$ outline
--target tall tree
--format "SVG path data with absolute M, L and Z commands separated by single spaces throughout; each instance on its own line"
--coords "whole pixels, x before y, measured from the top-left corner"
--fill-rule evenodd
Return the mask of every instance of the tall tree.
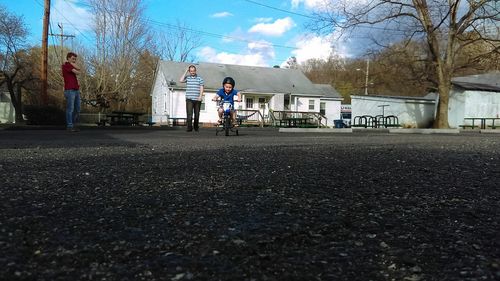
M 28 53 L 25 48 L 26 46 L 25 42 L 27 34 L 27 29 L 22 18 L 8 12 L 5 7 L 0 5 L 0 86 L 6 85 L 10 95 L 15 111 L 15 116 L 16 122 L 23 122 L 22 113 L 22 89 L 27 89 L 29 84 L 35 80 L 33 69 L 37 69 L 30 62 Z
M 135 73 L 139 64 L 141 51 L 148 48 L 151 37 L 149 33 L 148 28 L 143 17 L 144 7 L 142 0 L 92 0 L 90 1 L 95 17 L 95 30 L 96 44 L 95 53 L 89 60 L 89 72 L 93 78 L 93 86 L 96 98 L 105 99 L 108 101 L 117 102 L 117 107 L 124 107 L 128 101 L 134 94 L 134 86 Z
M 490 47 L 474 56 L 479 59 L 493 53 L 498 53 L 500 49 L 498 34 L 498 30 L 492 35 L 491 31 L 498 27 L 500 20 L 500 3 L 496 0 L 398 0 L 351 1 L 347 0 L 323 0 L 324 6 L 316 11 L 317 23 L 313 28 L 319 31 L 326 31 L 330 32 L 334 29 L 351 30 L 369 27 L 381 29 L 385 29 L 381 37 L 386 37 L 393 32 L 406 37 L 408 41 L 417 39 L 423 41 L 428 54 L 427 60 L 432 64 L 432 77 L 436 86 L 439 97 L 438 111 L 434 127 L 445 128 L 449 127 L 448 120 L 448 108 L 451 80 L 456 70 L 462 66 L 457 64 L 457 57 L 463 52 L 465 47 L 480 42 L 484 43 Z M 470 36 L 471 32 L 475 36 Z
M 156 51 L 159 55 L 161 57 L 171 61 L 189 62 L 196 60 L 192 53 L 193 50 L 201 46 L 202 42 L 200 34 L 195 32 L 184 23 L 178 22 L 174 25 L 166 24 L 166 30 L 162 32 L 158 35 L 160 48 Z

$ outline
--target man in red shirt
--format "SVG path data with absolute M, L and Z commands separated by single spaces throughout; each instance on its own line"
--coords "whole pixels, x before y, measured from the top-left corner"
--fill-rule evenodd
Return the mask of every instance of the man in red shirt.
M 67 130 L 74 132 L 78 131 L 75 125 L 79 118 L 80 109 L 81 103 L 79 86 L 76 74 L 80 74 L 80 69 L 76 63 L 77 56 L 74 52 L 69 52 L 66 57 L 67 61 L 62 65 L 62 73 L 64 81 L 64 95 L 66 99 L 66 124 Z

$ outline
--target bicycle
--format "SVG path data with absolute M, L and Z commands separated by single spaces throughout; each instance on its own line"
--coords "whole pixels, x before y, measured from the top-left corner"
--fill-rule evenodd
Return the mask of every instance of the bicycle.
M 217 135 L 221 132 L 225 132 L 225 136 L 229 136 L 229 133 L 232 132 L 236 134 L 238 137 L 239 133 L 239 132 L 237 127 L 233 125 L 231 116 L 231 112 L 233 108 L 232 104 L 228 101 L 220 101 L 223 111 L 222 122 L 219 122 L 218 126 L 216 128 L 216 135 Z

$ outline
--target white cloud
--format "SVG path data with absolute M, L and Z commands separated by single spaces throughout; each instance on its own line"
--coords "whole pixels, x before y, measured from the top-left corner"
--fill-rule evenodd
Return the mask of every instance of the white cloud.
M 271 22 L 272 20 L 272 18 L 257 18 L 253 21 L 260 23 L 264 23 Z
M 51 14 L 51 21 L 55 23 L 64 23 L 64 32 L 75 32 L 79 33 L 93 29 L 92 28 L 93 18 L 93 14 L 88 10 L 77 5 L 78 1 L 74 0 L 56 0 L 53 6 Z
M 259 42 L 253 42 L 248 44 L 246 49 L 240 53 L 237 54 L 225 52 L 218 52 L 214 49 L 210 47 L 205 47 L 200 50 L 197 55 L 201 61 L 216 63 L 231 64 L 241 65 L 258 66 L 269 66 L 271 61 L 275 58 L 274 48 L 268 42 L 264 41 Z
M 291 17 L 287 17 L 282 19 L 277 19 L 275 22 L 271 23 L 259 23 L 251 27 L 249 30 L 250 33 L 258 33 L 270 36 L 280 36 L 295 26 L 295 24 Z
M 297 49 L 291 52 L 293 56 L 295 56 L 299 64 L 304 62 L 310 59 L 327 59 L 331 55 L 333 51 L 331 39 L 326 37 L 322 37 L 313 35 L 303 35 L 298 37 L 295 43 Z
M 233 14 L 229 12 L 221 12 L 213 14 L 210 16 L 213 18 L 220 18 L 233 16 Z
M 309 9 L 318 9 L 325 6 L 326 4 L 325 0 L 291 0 L 292 7 L 295 9 L 299 7 L 300 4 L 304 4 L 305 7 Z

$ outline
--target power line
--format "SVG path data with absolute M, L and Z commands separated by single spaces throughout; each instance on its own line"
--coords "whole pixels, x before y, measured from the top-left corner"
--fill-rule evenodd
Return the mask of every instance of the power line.
M 153 25 L 159 27 L 165 27 L 169 29 L 177 30 L 180 29 L 190 33 L 197 34 L 204 37 L 208 37 L 220 39 L 227 39 L 239 42 L 250 44 L 250 43 L 257 44 L 264 44 L 271 47 L 275 48 L 279 48 L 293 50 L 298 50 L 301 48 L 286 45 L 276 44 L 271 43 L 267 42 L 263 43 L 260 41 L 251 40 L 237 37 L 210 32 L 205 31 L 198 29 L 187 27 L 179 26 L 174 24 L 148 19 L 140 19 L 144 23 Z M 247 2 L 256 5 L 262 6 L 271 9 L 295 15 L 312 19 L 317 19 L 312 16 L 307 15 L 293 12 L 268 5 L 262 4 L 255 1 L 245 0 Z M 77 31 L 89 41 L 92 41 L 60 12 L 56 9 L 57 12 L 61 14 L 64 19 L 68 21 L 70 25 L 74 27 Z M 84 2 L 80 2 L 80 5 L 90 8 L 94 8 L 94 6 L 88 3 Z M 106 8 L 106 12 L 111 13 L 117 13 L 117 12 Z M 271 61 L 280 63 L 286 59 L 280 60 L 275 59 Z M 239 53 L 234 51 L 222 50 L 231 53 Z M 222 49 L 211 46 L 214 50 L 220 50 Z M 69 0 L 63 0 L 67 2 Z
M 265 4 L 250 0 L 243 0 L 246 2 L 260 6 L 279 11 L 289 14 L 295 15 L 311 19 L 316 21 L 319 20 L 318 17 L 313 16 L 294 12 L 287 10 L 279 8 Z M 361 25 L 359 25 L 355 26 L 360 28 L 371 29 L 387 31 L 393 31 L 404 32 L 404 30 L 389 28 L 381 27 L 377 27 L 372 25 L 368 26 L 359 24 Z
M 231 36 L 214 33 L 192 28 L 179 26 L 172 24 L 149 19 L 141 19 L 142 23 L 150 24 L 161 27 L 165 27 L 173 30 L 180 29 L 191 33 L 198 34 L 205 37 L 210 37 L 220 39 L 227 39 L 245 43 L 264 44 L 271 47 L 277 48 L 281 48 L 294 50 L 298 50 L 300 48 L 283 45 L 268 43 L 269 42 L 264 43 L 257 41 L 250 40 Z M 81 5 L 89 8 L 93 8 L 95 7 L 87 3 L 81 3 Z M 111 13 L 116 13 L 118 12 L 105 8 L 106 12 Z M 84 34 L 70 22 L 71 25 L 83 35 Z M 280 60 L 275 60 L 277 59 L 271 61 L 280 63 L 286 59 Z M 211 46 L 214 50 L 221 50 L 221 49 Z M 231 53 L 238 53 L 226 50 L 222 50 Z M 62 16 L 68 21 L 69 21 L 66 17 Z M 55 10 L 60 13 L 57 9 Z M 89 41 L 91 40 L 87 38 Z
M 261 43 L 258 41 L 250 40 L 221 34 L 203 31 L 203 30 L 185 27 L 179 26 L 172 24 L 149 19 L 141 19 L 146 23 L 148 22 L 155 25 L 160 26 L 166 27 L 172 29 L 180 29 L 204 36 L 221 39 L 229 39 L 242 42 L 251 43 Z M 290 46 L 275 44 L 269 44 L 267 45 L 278 48 L 293 49 L 298 49 L 298 48 Z M 87 3 L 82 3 L 81 5 L 91 8 L 95 8 L 93 6 Z M 105 9 L 109 13 L 116 13 L 116 11 L 111 11 L 113 10 Z
M 303 14 L 290 11 L 264 4 L 254 1 L 248 0 L 244 0 L 244 1 L 260 6 L 275 10 L 290 14 L 291 14 L 316 20 L 318 18 L 316 18 L 312 16 Z

